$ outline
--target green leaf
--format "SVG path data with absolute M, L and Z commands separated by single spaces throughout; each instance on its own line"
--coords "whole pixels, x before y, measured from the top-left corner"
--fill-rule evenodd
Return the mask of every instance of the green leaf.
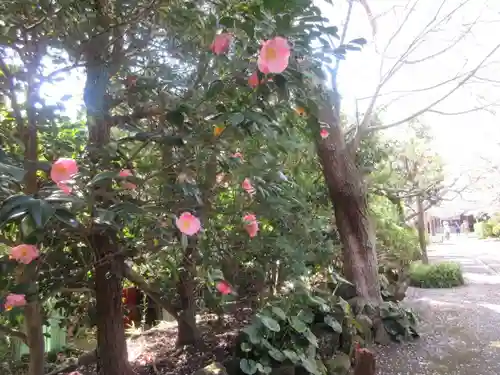
M 184 250 L 187 249 L 188 245 L 188 237 L 183 233 L 181 236 L 181 245 Z
M 259 362 L 258 364 L 257 362 L 257 369 L 260 373 L 269 374 L 272 372 L 272 368 Z
M 327 27 L 323 28 L 323 32 L 327 33 L 337 38 L 339 38 L 338 33 L 338 27 L 336 26 L 329 26 L 331 27 Z
M 331 327 L 334 331 L 338 333 L 342 333 L 342 325 L 332 316 L 328 315 L 324 317 L 324 322 Z
M 257 125 L 262 126 L 269 126 L 270 124 L 270 120 L 263 114 L 258 112 L 252 111 L 246 111 L 245 114 L 245 118 L 246 118 L 256 123 Z
M 231 113 L 228 117 L 228 119 L 231 124 L 231 125 L 236 126 L 240 125 L 245 119 L 244 115 L 242 113 L 238 112 L 234 113 Z
M 306 324 L 299 318 L 297 316 L 293 316 L 290 320 L 290 324 L 293 329 L 299 333 L 301 333 L 305 332 L 308 328 Z
M 257 364 L 254 360 L 250 359 L 244 359 L 244 358 L 240 360 L 240 368 L 244 373 L 248 375 L 252 375 L 256 373 L 257 371 Z
M 176 110 L 168 112 L 165 117 L 168 122 L 174 125 L 180 126 L 183 125 L 184 121 L 184 113 L 180 109 L 176 109 Z
M 219 25 L 224 26 L 228 28 L 234 28 L 236 20 L 234 18 L 227 16 L 223 17 L 219 20 Z
M 271 331 L 275 332 L 279 332 L 280 330 L 280 326 L 278 322 L 274 319 L 268 316 L 263 315 L 261 314 L 257 314 L 257 316 L 263 324 L 266 327 Z
M 357 44 L 361 46 L 365 45 L 367 42 L 368 41 L 364 38 L 357 38 L 355 39 L 354 39 L 350 41 L 349 40 L 349 44 Z
M 25 173 L 26 173 L 24 169 L 0 162 L 0 175 L 5 174 L 10 176 L 14 178 L 17 182 L 21 182 L 24 178 Z
M 257 345 L 261 343 L 262 338 L 257 327 L 253 324 L 251 325 L 246 327 L 242 329 L 242 332 L 246 333 L 250 342 L 255 345 Z
M 69 195 L 59 190 L 55 191 L 51 194 L 51 195 L 46 198 L 45 199 L 46 202 L 56 203 L 60 202 L 61 203 L 71 203 L 80 204 L 84 203 L 84 201 L 77 197 L 73 195 Z
M 316 336 L 308 329 L 303 333 L 303 334 L 310 343 L 317 348 L 318 346 L 318 344 Z
M 113 171 L 106 171 L 98 174 L 89 182 L 88 186 L 93 186 L 100 182 L 113 179 L 118 177 L 120 173 Z
M 303 309 L 301 310 L 300 310 L 297 316 L 300 319 L 306 323 L 311 324 L 314 320 L 314 313 L 309 309 Z
M 16 195 L 10 196 L 6 199 L 4 201 L 0 207 L 0 221 L 4 221 L 8 220 L 9 215 L 11 211 L 15 208 L 27 208 L 26 204 L 34 199 L 30 196 L 24 195 Z
M 206 94 L 206 99 L 208 100 L 212 99 L 221 93 L 224 89 L 224 85 L 223 81 L 219 80 L 214 80 L 216 81 L 211 82 Z
M 20 229 L 20 230 L 23 236 L 23 238 L 25 238 L 29 237 L 35 232 L 36 228 L 35 224 L 32 219 L 31 216 L 26 216 L 21 220 Z
M 285 349 L 284 351 L 283 349 L 283 353 L 292 363 L 296 364 L 299 360 L 299 357 L 296 352 L 291 350 Z
M 274 314 L 278 317 L 283 320 L 286 320 L 287 318 L 286 313 L 280 308 L 276 306 L 273 306 L 271 309 Z
M 269 356 L 270 356 L 277 361 L 282 362 L 287 359 L 286 358 L 285 355 L 279 350 L 278 349 L 273 347 L 274 348 L 270 348 L 268 352 Z
M 72 228 L 78 228 L 80 224 L 76 219 L 74 215 L 68 211 L 64 209 L 57 209 L 55 212 L 54 217 L 60 222 Z
M 34 199 L 28 203 L 29 207 L 29 211 L 32 218 L 37 229 L 43 229 L 48 222 L 55 213 L 55 209 L 49 204 L 45 201 L 38 199 Z
M 28 209 L 23 207 L 17 207 L 10 211 L 9 215 L 0 223 L 0 229 L 2 229 L 8 222 L 16 220 L 24 216 L 28 213 Z
M 248 343 L 246 342 L 242 342 L 240 345 L 241 350 L 244 352 L 250 352 L 252 350 L 252 346 Z
M 351 360 L 348 354 L 342 353 L 338 353 L 331 359 L 325 362 L 325 364 L 329 372 L 329 373 L 347 375 L 351 368 Z
M 123 202 L 110 206 L 109 210 L 117 213 L 128 214 L 143 214 L 147 213 L 143 209 L 136 205 L 132 203 L 128 202 Z
M 302 359 L 301 357 L 301 363 L 302 365 L 309 373 L 313 374 L 317 374 L 318 372 L 317 364 L 316 363 L 314 359 L 303 357 Z

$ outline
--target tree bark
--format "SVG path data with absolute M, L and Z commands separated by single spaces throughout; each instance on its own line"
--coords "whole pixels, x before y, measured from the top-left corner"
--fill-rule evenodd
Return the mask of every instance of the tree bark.
M 128 375 L 133 373 L 128 361 L 128 356 L 124 328 L 122 293 L 122 278 L 124 271 L 124 260 L 117 243 L 117 234 L 109 227 L 94 225 L 90 230 L 90 236 L 96 264 L 94 276 L 95 276 L 97 323 L 97 366 L 99 375 Z M 84 95 L 85 104 L 87 109 L 87 125 L 89 132 L 89 153 L 94 167 L 106 168 L 108 163 L 104 147 L 110 140 L 110 126 L 107 120 L 107 103 L 105 95 L 112 71 L 100 55 L 101 51 L 96 45 L 88 50 L 86 71 L 87 77 Z M 99 202 L 105 207 L 107 202 Z M 105 185 L 100 189 L 107 189 Z
M 39 290 L 37 281 L 38 277 L 38 267 L 32 267 L 41 260 L 35 259 L 31 265 L 23 270 L 22 283 L 29 285 L 30 293 L 34 296 L 32 300 L 29 300 L 24 310 L 25 327 L 30 356 L 29 361 L 29 375 L 42 375 L 45 370 L 45 344 L 43 330 L 43 326 L 42 307 L 39 298 Z M 24 156 L 24 165 L 26 172 L 24 181 L 25 183 L 25 193 L 28 195 L 35 195 L 38 191 L 37 174 L 38 148 L 37 117 L 35 105 L 37 93 L 34 87 L 36 68 L 39 65 L 41 53 L 37 53 L 37 57 L 28 67 L 27 127 L 24 134 L 25 151 Z
M 173 318 L 178 319 L 178 314 L 177 310 L 173 305 L 162 299 L 161 292 L 157 290 L 146 281 L 142 276 L 127 265 L 125 264 L 124 275 L 127 279 L 133 283 L 145 293 L 159 306 L 169 313 Z
M 196 323 L 196 308 L 194 292 L 195 292 L 195 284 L 194 277 L 196 269 L 195 268 L 195 256 L 196 250 L 194 245 L 189 244 L 184 253 L 183 258 L 179 272 L 179 280 L 177 284 L 177 291 L 179 295 L 181 311 L 179 312 L 178 319 L 178 327 L 177 346 L 192 345 L 198 345 L 201 339 L 201 335 Z
M 44 374 L 45 356 L 44 357 L 45 348 L 44 343 L 43 328 L 40 301 L 31 301 L 24 308 L 25 326 L 30 355 L 29 358 L 29 375 L 40 375 Z
M 375 245 L 375 231 L 369 215 L 366 189 L 363 183 L 362 176 L 355 164 L 354 156 L 345 143 L 344 136 L 339 119 L 331 107 L 320 107 L 319 116 L 320 124 L 328 125 L 328 137 L 321 139 L 317 138 L 317 151 L 322 167 L 330 198 L 333 204 L 336 223 L 343 246 L 343 252 L 344 270 L 346 278 L 353 283 L 359 296 L 376 305 L 382 301 L 378 276 L 378 269 Z
M 124 260 L 122 256 L 118 255 L 119 250 L 114 233 L 104 232 L 94 233 L 91 239 L 93 248 L 95 252 L 98 264 L 95 269 L 96 306 L 97 320 L 97 352 L 98 374 L 103 375 L 124 375 L 133 374 L 132 369 L 129 365 L 124 326 L 122 296 L 122 280 Z
M 424 264 L 428 264 L 429 262 L 427 251 L 427 243 L 425 223 L 425 212 L 423 206 L 422 197 L 417 195 L 416 199 L 417 205 L 417 225 L 418 235 L 422 261 Z

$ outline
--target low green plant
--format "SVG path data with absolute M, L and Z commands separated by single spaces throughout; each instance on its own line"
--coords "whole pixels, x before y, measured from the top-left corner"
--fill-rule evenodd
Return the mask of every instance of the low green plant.
M 258 374 L 269 374 L 275 368 L 284 366 L 299 367 L 311 374 L 317 375 L 327 373 L 327 368 L 335 365 L 332 361 L 338 356 L 347 367 L 346 372 L 350 366 L 350 361 L 345 361 L 346 356 L 351 357 L 354 342 L 363 342 L 361 335 L 362 328 L 353 315 L 350 305 L 346 301 L 330 292 L 323 293 L 316 290 L 309 289 L 302 283 L 296 283 L 293 290 L 277 301 L 269 304 L 258 313 L 251 324 L 243 329 L 236 350 L 236 355 L 242 372 L 249 375 Z M 329 337 L 328 342 L 323 341 L 325 337 Z
M 391 339 L 398 342 L 405 341 L 420 337 L 416 329 L 417 323 L 417 318 L 414 312 L 410 309 L 406 308 L 395 302 L 384 302 L 380 307 L 380 315 L 383 324 L 388 334 L 390 335 Z
M 464 280 L 462 270 L 460 264 L 453 262 L 444 262 L 432 264 L 425 264 L 418 262 L 414 262 L 410 268 L 410 284 L 413 286 L 423 288 L 449 288 L 464 285 Z

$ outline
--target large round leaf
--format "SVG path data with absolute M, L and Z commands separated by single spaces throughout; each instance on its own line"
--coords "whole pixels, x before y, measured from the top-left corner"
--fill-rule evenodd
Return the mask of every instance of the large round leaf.
M 264 315 L 258 314 L 260 315 L 257 315 L 260 320 L 265 327 L 274 332 L 279 332 L 280 330 L 280 326 L 278 322 L 274 319 L 271 317 Z
M 254 360 L 250 359 L 241 359 L 240 362 L 240 368 L 245 374 L 252 375 L 256 373 L 257 371 L 257 364 Z

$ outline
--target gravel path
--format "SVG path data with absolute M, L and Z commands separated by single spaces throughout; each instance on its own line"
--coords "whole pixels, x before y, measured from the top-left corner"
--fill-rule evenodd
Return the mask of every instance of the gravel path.
M 422 321 L 419 328 L 422 337 L 413 343 L 377 348 L 379 375 L 500 375 L 500 242 L 489 242 L 472 239 L 456 239 L 455 242 L 435 246 L 429 254 L 431 261 L 452 260 L 460 262 L 464 270 L 467 286 L 450 289 L 410 289 L 405 303 L 416 311 Z

